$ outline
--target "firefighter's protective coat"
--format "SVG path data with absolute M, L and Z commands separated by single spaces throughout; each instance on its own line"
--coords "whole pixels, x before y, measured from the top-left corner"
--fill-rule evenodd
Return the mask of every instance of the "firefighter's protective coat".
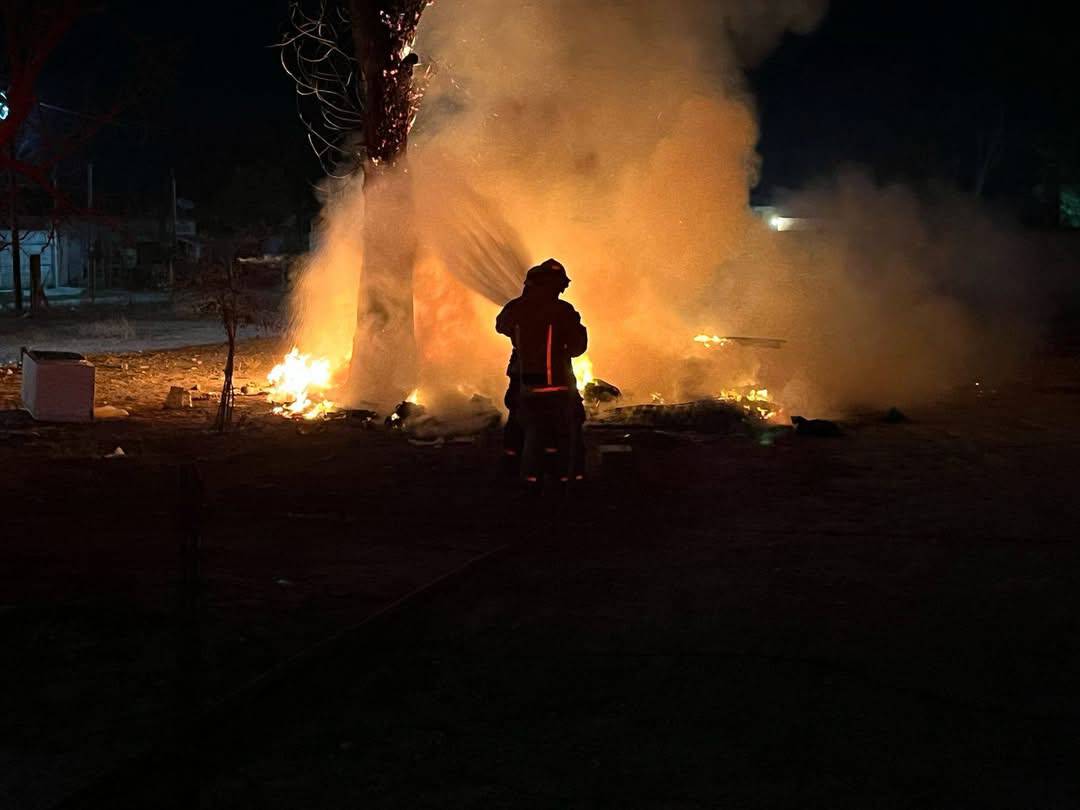
M 527 389 L 562 389 L 577 390 L 571 360 L 587 350 L 587 332 L 576 309 L 569 303 L 558 298 L 558 290 L 544 286 L 526 286 L 522 296 L 509 302 L 497 317 L 496 328 L 498 332 L 510 338 L 514 347 L 507 375 L 517 377 L 521 386 Z

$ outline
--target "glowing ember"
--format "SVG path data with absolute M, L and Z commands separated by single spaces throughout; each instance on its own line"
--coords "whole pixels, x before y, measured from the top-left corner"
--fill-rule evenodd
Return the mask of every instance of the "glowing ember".
M 580 392 L 584 392 L 585 387 L 590 383 L 594 381 L 593 368 L 592 362 L 587 355 L 583 355 L 572 359 L 572 367 L 577 383 L 577 387 Z
M 282 362 L 274 367 L 268 375 L 270 387 L 269 401 L 277 404 L 273 412 L 291 418 L 317 419 L 334 409 L 334 404 L 321 396 L 331 385 L 332 374 L 330 361 L 324 358 L 313 360 L 310 355 L 302 354 L 295 346 L 285 357 Z
M 703 344 L 708 348 L 710 348 L 727 345 L 730 341 L 726 338 L 717 336 L 711 336 L 704 334 L 699 334 L 694 339 L 695 342 Z

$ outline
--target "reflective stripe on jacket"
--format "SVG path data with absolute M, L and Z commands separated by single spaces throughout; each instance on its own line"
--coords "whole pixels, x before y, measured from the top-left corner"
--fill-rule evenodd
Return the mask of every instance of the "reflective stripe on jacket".
M 540 291 L 526 294 L 509 302 L 498 316 L 495 326 L 498 332 L 510 338 L 514 346 L 514 353 L 507 374 L 520 376 L 521 384 L 531 388 L 576 388 L 571 359 L 584 353 L 587 348 L 587 330 L 581 323 L 581 317 L 570 303 Z

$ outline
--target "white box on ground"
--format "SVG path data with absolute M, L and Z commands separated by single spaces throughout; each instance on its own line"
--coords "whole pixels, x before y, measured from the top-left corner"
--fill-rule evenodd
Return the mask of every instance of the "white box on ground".
M 80 354 L 65 352 L 24 350 L 22 357 L 22 383 L 21 394 L 23 406 L 35 420 L 54 422 L 93 422 L 95 391 L 95 367 Z

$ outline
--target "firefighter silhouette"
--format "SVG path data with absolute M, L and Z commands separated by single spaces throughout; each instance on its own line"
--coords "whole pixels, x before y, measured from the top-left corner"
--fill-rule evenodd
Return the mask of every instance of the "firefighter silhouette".
M 496 330 L 512 340 L 513 350 L 507 370 L 509 385 L 504 401 L 509 413 L 504 435 L 505 457 L 511 468 L 517 468 L 528 483 L 539 483 L 547 461 L 555 461 L 560 481 L 582 480 L 584 469 L 582 434 L 585 412 L 572 367 L 572 358 L 582 355 L 587 350 L 587 331 L 574 307 L 559 297 L 571 283 L 563 265 L 553 258 L 528 270 L 522 295 L 506 304 L 496 319 Z

